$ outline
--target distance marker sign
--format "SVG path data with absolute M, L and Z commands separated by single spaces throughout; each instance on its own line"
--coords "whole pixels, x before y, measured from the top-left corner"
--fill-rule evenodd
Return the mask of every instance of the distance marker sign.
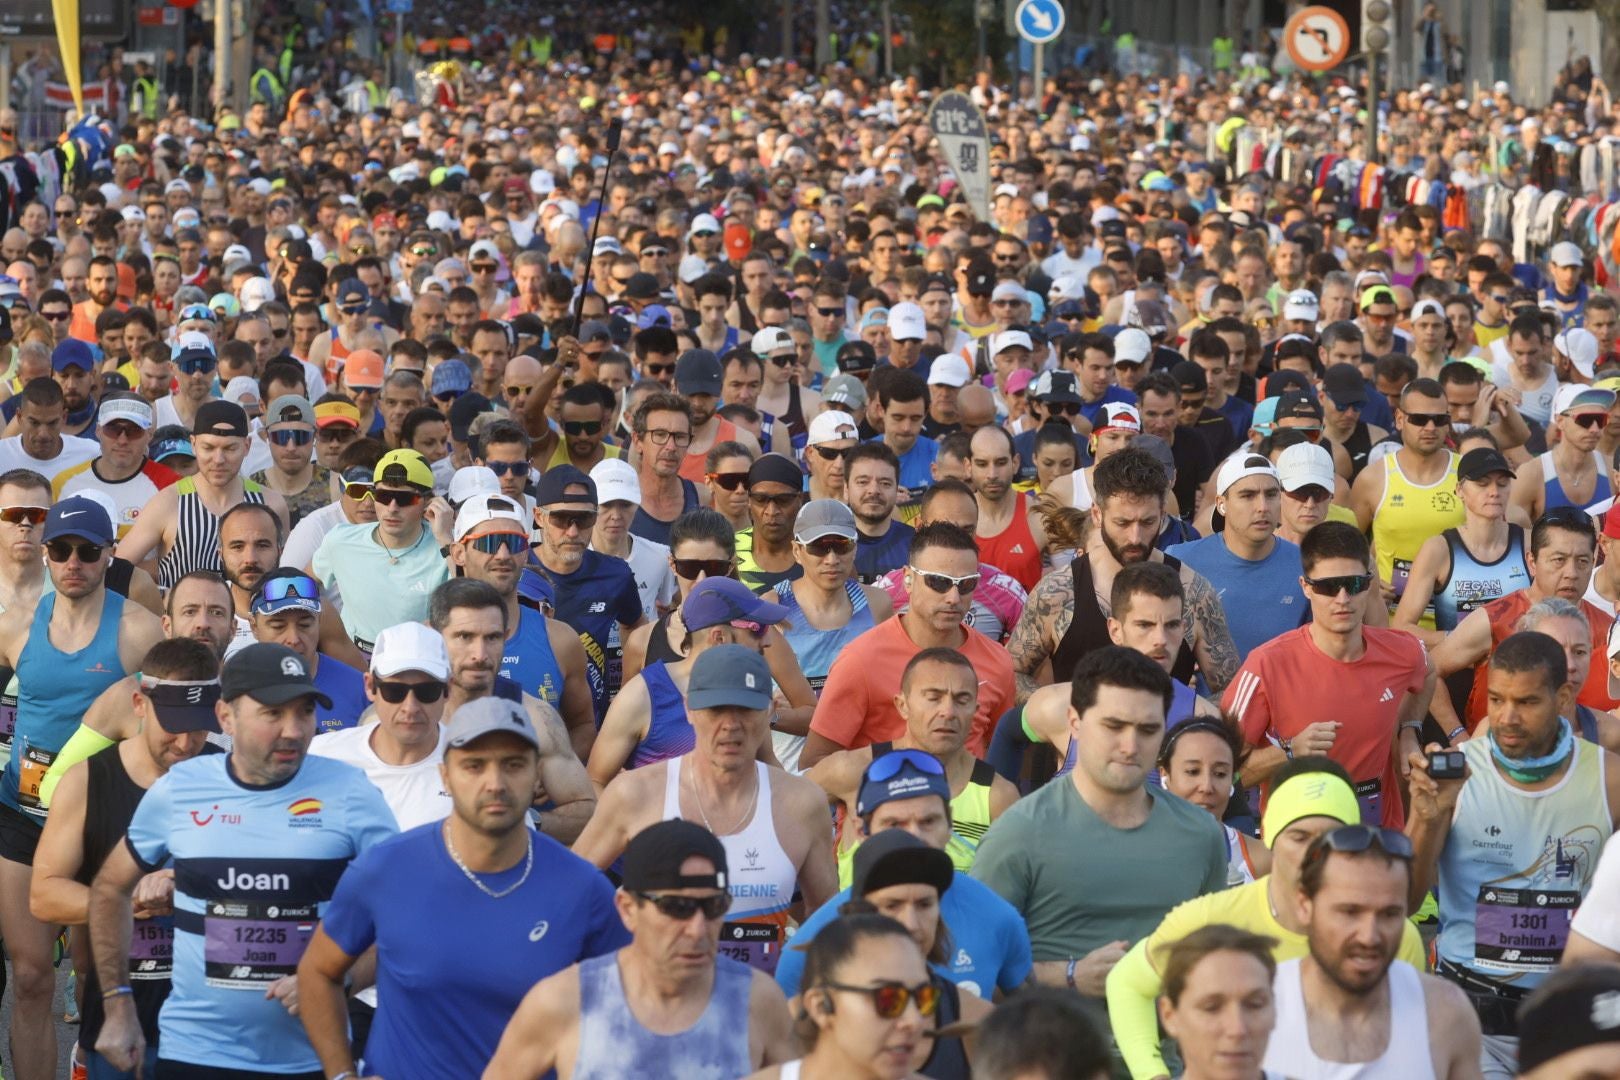
M 1322 6 L 1308 6 L 1297 11 L 1288 21 L 1284 30 L 1284 43 L 1289 57 L 1299 69 L 1314 72 L 1327 71 L 1341 64 L 1350 52 L 1350 36 L 1348 24 L 1342 15 L 1330 8 Z

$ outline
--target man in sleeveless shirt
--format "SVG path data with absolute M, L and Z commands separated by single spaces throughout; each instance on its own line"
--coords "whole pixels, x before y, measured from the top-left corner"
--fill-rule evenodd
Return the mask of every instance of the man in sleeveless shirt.
M 540 778 L 540 737 L 524 708 L 513 702 L 488 696 L 459 707 L 448 721 L 439 775 L 454 808 L 448 818 L 419 826 L 365 853 L 346 868 L 299 967 L 301 1017 L 327 1076 L 361 1072 L 351 1052 L 343 981 L 359 956 L 375 946 L 378 1006 L 364 1050 L 364 1072 L 403 1079 L 480 1075 L 491 1056 L 509 1017 L 534 983 L 589 957 L 609 954 L 627 938 L 611 908 L 611 887 L 589 864 L 528 826 L 528 807 Z M 408 878 L 420 903 L 398 904 L 391 884 Z M 443 1008 L 445 993 L 456 994 L 457 1008 Z
M 622 886 L 614 896 L 615 908 L 632 941 L 616 952 L 581 963 L 537 984 L 522 1001 L 484 1075 L 495 1080 L 526 1080 L 560 1067 L 576 1080 L 598 1080 L 634 1076 L 733 1076 L 794 1058 L 797 1048 L 785 999 L 770 978 L 723 955 L 719 943 L 736 871 L 728 850 L 709 830 L 682 819 L 652 823 L 629 842 L 624 854 Z M 656 1029 L 643 1020 L 657 1017 Z
M 895 750 L 922 751 L 942 763 L 949 786 L 953 837 L 945 847 L 958 871 L 970 870 L 978 844 L 993 821 L 1019 798 L 1017 788 L 966 749 L 965 741 L 972 724 L 978 694 L 977 675 L 965 656 L 954 650 L 933 647 L 919 653 L 906 665 L 896 703 L 907 727 L 895 741 L 830 754 L 805 774 L 825 790 L 829 803 L 843 812 L 843 829 L 838 845 L 841 885 L 847 885 L 848 858 L 863 837 L 852 816 L 869 765 Z
M 1432 779 L 1424 755 L 1412 754 L 1410 835 L 1417 853 L 1408 901 L 1413 910 L 1434 884 L 1439 903 L 1438 974 L 1460 987 L 1472 1003 L 1485 1037 L 1479 1068 L 1489 1080 L 1516 1076 L 1519 1002 L 1559 964 L 1573 914 L 1586 896 L 1604 843 L 1620 818 L 1620 758 L 1576 735 L 1571 724 L 1575 699 L 1563 647 L 1548 635 L 1532 631 L 1511 634 L 1497 646 L 1489 665 L 1489 731 L 1461 744 L 1468 766 L 1466 780 Z
M 171 767 L 206 750 L 205 733 L 219 731 L 213 703 L 218 699 L 218 658 L 209 646 L 187 638 L 170 638 L 155 644 L 141 663 L 141 682 L 124 703 L 138 726 L 138 734 L 70 768 L 59 785 L 57 807 L 48 820 L 35 858 L 30 907 L 42 921 L 83 927 L 88 921 L 89 885 L 111 848 L 120 844 L 141 794 Z M 147 1044 L 143 1070 L 149 1075 L 155 1068 L 158 1040 L 157 1013 L 168 993 L 173 941 L 173 918 L 165 918 L 172 901 L 172 870 L 149 873 L 139 891 L 131 952 L 132 989 Z M 103 1014 L 101 991 L 92 971 L 83 973 L 85 994 L 75 1064 L 97 1058 L 97 1076 L 114 1070 L 94 1052 Z
M 249 428 L 247 416 L 239 404 L 219 400 L 205 402 L 198 410 L 191 436 L 199 470 L 196 474 L 157 492 L 141 511 L 129 533 L 119 542 L 118 555 L 152 572 L 163 588 L 170 588 L 183 575 L 197 569 L 221 570 L 217 522 L 230 508 L 244 501 L 264 502 L 280 517 L 284 536 L 289 515 L 283 497 L 241 477 L 240 469 L 248 447 Z
M 656 542 L 668 544 L 670 525 L 684 512 L 710 502 L 708 488 L 679 475 L 693 438 L 693 414 L 690 404 L 680 395 L 654 391 L 630 419 L 632 444 L 643 502 L 630 528 L 634 534 Z
M 1538 518 L 1547 510 L 1562 506 L 1575 506 L 1585 510 L 1612 498 L 1614 490 L 1607 459 L 1597 450 L 1616 398 L 1614 391 L 1578 384 L 1561 385 L 1554 399 L 1552 424 L 1561 436 L 1548 450 L 1519 467 L 1512 491 L 1512 503 L 1523 509 L 1531 521 Z
M 1444 445 L 1451 423 L 1443 389 L 1432 379 L 1415 379 L 1402 390 L 1395 424 L 1403 447 L 1362 470 L 1351 487 L 1350 504 L 1362 532 L 1369 532 L 1377 555 L 1377 574 L 1386 597 L 1391 602 L 1399 598 L 1423 540 L 1462 523 L 1466 514 L 1455 490 L 1458 456 Z
M 1085 551 L 1068 567 L 1048 573 L 1033 590 L 1006 646 L 1015 671 L 1018 701 L 1025 701 L 1035 690 L 1044 664 L 1050 659 L 1054 681 L 1066 680 L 1076 661 L 1088 651 L 1110 644 L 1105 606 L 1114 578 L 1125 565 L 1151 560 L 1172 566 L 1180 574 L 1186 596 L 1187 634 L 1171 676 L 1182 681 L 1190 679 L 1195 665 L 1213 692 L 1222 692 L 1235 674 L 1239 661 L 1219 598 L 1204 576 L 1153 548 L 1160 531 L 1168 487 L 1166 470 L 1144 450 L 1129 448 L 1115 453 L 1096 466 L 1093 479 L 1096 500 L 1090 512 L 1093 526 Z
M 104 689 L 135 669 L 163 633 L 157 617 L 106 588 L 104 579 L 115 534 L 110 517 L 98 503 L 81 495 L 56 504 L 46 517 L 43 536 L 53 587 L 32 610 L 15 608 L 0 617 L 0 665 L 18 675 L 19 697 L 12 757 L 0 779 L 0 930 L 12 963 L 11 1042 L 15 1075 L 25 1080 L 53 1077 L 57 1061 L 54 1019 L 51 1014 L 56 985 L 50 954 L 57 928 L 33 917 L 28 905 L 31 864 L 48 811 L 39 798 L 44 776 L 89 706 Z
M 1039 583 L 1045 563 L 1045 553 L 1048 541 L 1040 514 L 1034 510 L 1027 495 L 1013 489 L 1012 482 L 1019 469 L 1020 459 L 1012 437 L 1004 428 L 990 424 L 973 433 L 971 442 L 970 473 L 979 508 L 976 533 L 982 560 L 1013 576 L 1025 589 L 1032 589 Z
M 618 858 L 632 838 L 654 822 L 674 818 L 702 821 L 718 834 L 735 869 L 727 882 L 735 904 L 723 931 L 727 954 L 770 973 L 783 949 L 789 907 L 797 888 L 809 907 L 819 906 L 838 889 L 828 836 L 825 794 L 812 782 L 755 760 L 767 739 L 772 690 L 770 669 L 761 655 L 740 645 L 721 645 L 704 652 L 694 664 L 687 686 L 687 713 L 696 734 L 695 749 L 689 754 L 620 774 L 604 790 L 595 813 L 573 849 L 603 869 Z
M 1277 1020 L 1264 1061 L 1264 1068 L 1281 1076 L 1321 1076 L 1350 1071 L 1363 1080 L 1446 1080 L 1478 1076 L 1479 1026 L 1462 994 L 1445 982 L 1395 958 L 1406 928 L 1406 892 L 1412 880 L 1412 846 L 1400 832 L 1354 824 L 1321 835 L 1307 848 L 1295 901 L 1309 941 L 1309 955 L 1278 964 L 1275 982 Z M 1320 1057 L 1317 1047 L 1331 1048 L 1335 1058 Z

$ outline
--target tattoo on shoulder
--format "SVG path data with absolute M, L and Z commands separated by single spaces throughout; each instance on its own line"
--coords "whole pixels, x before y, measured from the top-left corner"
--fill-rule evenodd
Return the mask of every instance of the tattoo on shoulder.
M 1030 596 L 1006 643 L 1006 647 L 1018 672 L 1032 674 L 1055 648 L 1066 632 L 1073 618 L 1074 600 L 1072 576 L 1062 572 L 1053 572 L 1043 578 Z
M 1237 651 L 1229 630 L 1224 611 L 1218 596 L 1203 576 L 1189 570 L 1184 573 L 1189 619 L 1188 632 L 1196 650 L 1201 643 L 1200 657 L 1206 680 L 1217 694 L 1222 692 L 1235 675 L 1239 665 Z

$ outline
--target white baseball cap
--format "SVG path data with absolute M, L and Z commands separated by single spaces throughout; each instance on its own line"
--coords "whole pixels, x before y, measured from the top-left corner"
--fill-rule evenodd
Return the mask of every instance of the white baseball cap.
M 401 623 L 384 629 L 377 635 L 371 659 L 370 669 L 373 675 L 387 678 L 409 671 L 418 671 L 441 681 L 448 681 L 450 668 L 446 646 L 440 633 L 425 624 L 413 621 Z
M 686 237 L 690 238 L 699 232 L 710 232 L 719 233 L 721 229 L 720 223 L 714 215 L 707 213 L 700 213 L 694 217 L 688 230 Z
M 453 473 L 445 496 L 449 502 L 458 507 L 479 494 L 500 494 L 500 483 L 493 471 L 486 466 L 476 465 L 459 468 Z
M 1444 306 L 1437 300 L 1430 298 L 1426 298 L 1416 302 L 1411 310 L 1410 317 L 1413 321 L 1425 315 L 1432 315 L 1445 319 Z
M 1289 293 L 1285 301 L 1282 317 L 1286 320 L 1315 321 L 1319 318 L 1320 308 L 1318 297 L 1309 290 L 1299 289 Z
M 1319 445 L 1306 442 L 1296 444 L 1283 450 L 1276 463 L 1276 474 L 1284 491 L 1293 492 L 1309 486 L 1322 487 L 1331 494 L 1335 491 L 1335 473 L 1331 456 L 1327 449 Z
M 790 333 L 783 327 L 763 327 L 754 334 L 751 341 L 751 350 L 759 356 L 767 357 L 779 351 L 796 351 L 796 346 Z
M 516 500 L 499 493 L 481 493 L 471 497 L 461 506 L 454 523 L 454 539 L 459 542 L 475 529 L 489 522 L 500 520 L 511 521 L 526 535 L 529 523 L 525 521 L 525 510 Z
M 1049 294 L 1054 305 L 1064 300 L 1076 300 L 1083 299 L 1085 294 L 1085 279 L 1076 273 L 1058 276 L 1053 282 Z
M 678 269 L 678 275 L 681 282 L 689 284 L 708 273 L 709 267 L 707 262 L 702 256 L 695 254 L 689 254 L 682 257 Z
M 276 296 L 273 283 L 266 277 L 252 277 L 243 282 L 239 294 L 239 300 L 244 311 L 249 312 L 256 311 L 265 304 L 275 300 Z
M 555 179 L 551 171 L 541 168 L 537 168 L 531 172 L 529 179 L 529 186 L 532 194 L 544 196 L 552 193 L 556 187 Z
M 143 222 L 147 219 L 143 209 L 136 205 L 130 205 L 124 207 L 121 211 L 121 215 L 124 221 L 129 222 Z
M 932 363 L 927 381 L 931 385 L 942 385 L 960 388 L 971 381 L 971 373 L 967 363 L 961 356 L 952 353 L 939 356 Z
M 1217 474 L 1216 485 L 1216 494 L 1224 494 L 1234 483 L 1251 476 L 1266 476 L 1280 481 L 1277 470 L 1268 459 L 1261 455 L 1252 453 L 1240 453 L 1227 458 Z
M 998 332 L 992 335 L 989 345 L 989 352 L 992 357 L 1009 348 L 1020 347 L 1033 351 L 1034 345 L 1026 331 L 1013 329 Z
M 1580 266 L 1584 265 L 1584 257 L 1579 247 L 1571 242 L 1565 241 L 1554 245 L 1549 253 L 1548 260 L 1552 266 L 1559 267 Z
M 1145 331 L 1139 328 L 1128 327 L 1119 331 L 1114 340 L 1114 364 L 1129 363 L 1138 364 L 1145 363 L 1153 349 L 1151 339 Z
M 150 430 L 154 425 L 154 411 L 152 406 L 143 399 L 128 397 L 114 397 L 104 399 L 98 407 L 97 422 L 99 427 L 116 420 L 125 420 L 133 423 L 144 430 Z
M 1571 364 L 1588 380 L 1593 377 L 1596 360 L 1600 350 L 1597 338 L 1588 330 L 1576 327 L 1564 330 L 1554 337 L 1554 346 L 1558 352 L 1569 358 Z
M 1022 303 L 1028 302 L 1028 293 L 1023 286 L 1014 281 L 1003 281 L 995 285 L 992 294 L 992 301 L 1012 300 Z
M 927 335 L 926 319 L 921 306 L 908 300 L 891 306 L 888 315 L 888 330 L 890 338 L 895 341 L 912 340 L 924 340 Z
M 627 502 L 638 505 L 641 501 L 641 490 L 635 469 L 626 461 L 621 458 L 604 458 L 591 469 L 589 475 L 597 489 L 598 505 L 604 505 L 611 502 Z
M 1103 406 L 1093 430 L 1098 433 L 1107 430 L 1121 430 L 1141 433 L 1142 428 L 1140 414 L 1136 406 L 1123 402 L 1113 402 Z
M 859 439 L 858 425 L 850 414 L 836 409 L 827 409 L 818 414 L 811 422 L 808 429 L 807 445 L 813 446 L 846 439 Z

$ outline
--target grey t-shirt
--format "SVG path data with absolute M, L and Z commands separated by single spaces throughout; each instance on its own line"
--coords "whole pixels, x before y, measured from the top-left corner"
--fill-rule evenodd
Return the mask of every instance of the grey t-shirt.
M 1182 902 L 1227 887 L 1227 848 L 1221 824 L 1207 811 L 1153 786 L 1146 789 L 1154 804 L 1146 823 L 1132 830 L 1119 829 L 1105 822 L 1085 803 L 1069 777 L 1060 777 L 1013 805 L 992 826 L 980 844 L 971 873 L 1013 905 L 1025 917 L 1036 962 L 1080 957 L 1116 939 L 1135 943 L 1150 933 L 1170 910 Z

